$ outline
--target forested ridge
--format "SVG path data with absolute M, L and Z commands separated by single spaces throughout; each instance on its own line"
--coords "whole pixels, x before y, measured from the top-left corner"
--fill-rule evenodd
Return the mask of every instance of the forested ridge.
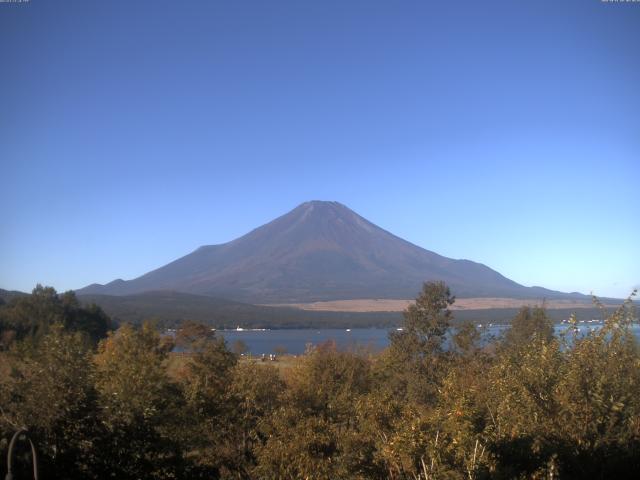
M 0 474 L 5 475 L 8 443 L 15 430 L 26 428 L 39 453 L 40 478 L 81 479 L 393 479 L 636 478 L 640 465 L 640 349 L 629 327 L 636 315 L 631 299 L 606 318 L 602 328 L 579 338 L 570 325 L 563 335 L 554 336 L 552 323 L 544 309 L 522 307 L 505 335 L 488 346 L 480 344 L 480 334 L 472 324 L 455 326 L 452 347 L 444 349 L 445 334 L 451 330 L 453 298 L 445 284 L 431 281 L 404 314 L 404 330 L 392 333 L 389 348 L 378 354 L 365 350 L 341 351 L 329 343 L 312 348 L 289 368 L 278 368 L 269 362 L 254 362 L 238 357 L 208 326 L 186 321 L 173 339 L 162 336 L 154 324 L 115 326 L 100 307 L 81 305 L 73 293 L 58 294 L 51 288 L 37 287 L 31 296 L 16 297 L 0 305 Z M 19 443 L 13 478 L 29 478 L 30 454 L 24 443 Z M 178 357 L 171 352 L 176 344 L 192 354 Z

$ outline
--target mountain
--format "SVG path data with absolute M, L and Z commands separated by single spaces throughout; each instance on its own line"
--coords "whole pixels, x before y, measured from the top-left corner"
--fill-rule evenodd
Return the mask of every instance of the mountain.
M 565 298 L 585 297 L 579 294 L 565 294 L 538 287 L 524 287 L 486 266 L 472 261 L 447 258 L 408 242 L 375 225 L 338 202 L 311 201 L 233 241 L 224 244 L 205 246 L 164 266 L 129 281 L 119 279 L 105 285 L 93 284 L 80 290 L 77 294 L 130 295 L 150 291 L 171 291 L 210 296 L 252 303 L 288 303 L 346 299 L 383 298 L 414 298 L 425 280 L 443 280 L 450 286 L 454 294 L 460 297 Z
M 29 294 L 24 292 L 12 290 L 12 291 L 1 289 L 0 290 L 0 305 L 4 302 L 8 302 L 15 298 L 25 296 Z

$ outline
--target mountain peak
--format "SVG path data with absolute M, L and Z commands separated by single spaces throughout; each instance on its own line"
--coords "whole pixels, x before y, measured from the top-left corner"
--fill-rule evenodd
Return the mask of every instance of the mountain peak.
M 307 214 L 313 212 L 326 214 L 332 212 L 339 214 L 354 214 L 354 212 L 344 205 L 336 201 L 332 201 L 312 200 L 313 201 L 308 201 L 301 204 L 289 213 L 300 212 Z
M 318 200 L 312 200 L 301 203 L 299 207 L 337 207 L 348 208 L 340 203 L 336 201 Z

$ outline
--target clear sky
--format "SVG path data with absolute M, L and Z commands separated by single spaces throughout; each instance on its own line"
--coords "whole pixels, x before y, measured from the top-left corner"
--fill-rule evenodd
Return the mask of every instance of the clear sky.
M 0 288 L 30 291 L 37 282 L 63 290 L 140 275 L 204 245 L 227 242 L 311 199 L 337 200 L 382 227 L 418 245 L 447 256 L 482 262 L 521 284 L 609 296 L 626 296 L 640 281 L 640 3 L 604 3 L 599 0 L 447 1 L 251 1 L 31 0 L 25 3 L 0 3 Z

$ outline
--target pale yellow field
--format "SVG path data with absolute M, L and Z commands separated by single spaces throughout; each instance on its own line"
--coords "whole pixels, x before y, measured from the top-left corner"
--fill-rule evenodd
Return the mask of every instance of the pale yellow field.
M 395 312 L 404 310 L 413 300 L 399 299 L 354 299 L 306 303 L 284 304 L 274 304 L 270 306 L 285 306 L 307 310 L 353 312 Z M 503 298 L 462 298 L 455 301 L 452 310 L 475 310 L 501 308 L 518 308 L 524 305 L 537 306 L 543 305 L 541 301 Z M 571 308 L 593 308 L 592 301 L 560 300 L 545 301 L 545 305 L 548 309 Z

